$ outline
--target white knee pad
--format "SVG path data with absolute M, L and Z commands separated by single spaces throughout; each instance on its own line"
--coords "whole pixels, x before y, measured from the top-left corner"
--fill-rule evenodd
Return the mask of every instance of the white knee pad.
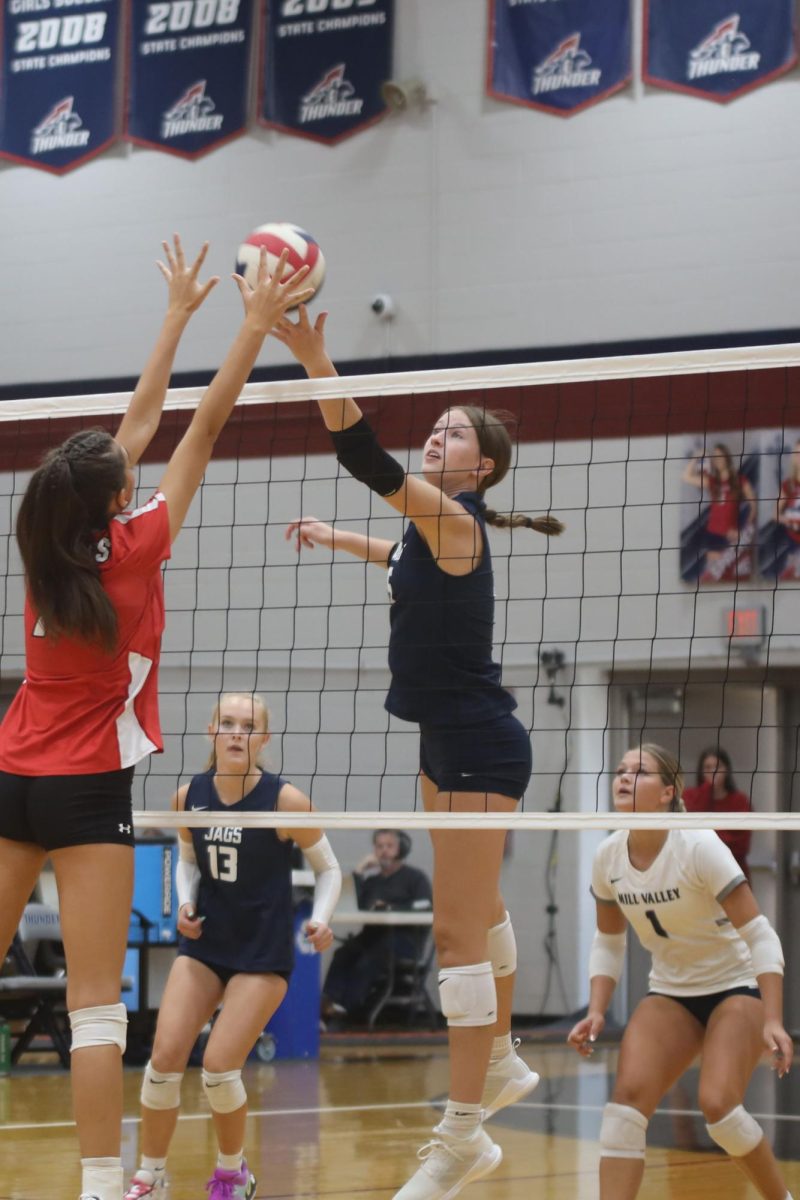
M 756 1120 L 747 1112 L 743 1106 L 739 1105 L 718 1122 L 705 1125 L 710 1138 L 731 1157 L 743 1157 L 752 1152 L 759 1144 L 763 1136 L 763 1131 Z
M 646 1151 L 646 1132 L 649 1120 L 639 1111 L 629 1106 L 613 1103 L 607 1103 L 604 1108 L 600 1134 L 601 1156 L 611 1158 L 644 1159 Z
M 140 1097 L 143 1106 L 156 1110 L 169 1110 L 180 1106 L 180 1092 L 183 1073 L 163 1073 L 153 1069 L 152 1062 L 148 1062 L 144 1072 Z
M 246 1103 L 247 1095 L 241 1077 L 241 1070 L 219 1073 L 208 1072 L 203 1067 L 202 1076 L 204 1090 L 210 1106 L 213 1111 L 220 1113 L 228 1113 L 236 1110 Z
M 71 1052 L 84 1048 L 108 1045 L 117 1045 L 122 1053 L 126 1047 L 127 1023 L 127 1010 L 123 1003 L 91 1007 L 70 1011 L 69 1016 L 72 1033 Z
M 488 932 L 488 951 L 494 977 L 498 978 L 513 974 L 517 967 L 517 949 L 515 937 L 509 913 L 506 911 L 504 921 L 490 928 Z
M 491 962 L 441 969 L 438 979 L 441 1009 L 449 1026 L 469 1027 L 493 1025 L 497 1018 L 497 1000 Z

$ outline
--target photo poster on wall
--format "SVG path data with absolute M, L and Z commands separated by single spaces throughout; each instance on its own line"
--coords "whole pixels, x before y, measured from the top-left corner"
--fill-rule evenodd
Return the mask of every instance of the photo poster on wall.
M 332 145 L 366 128 L 387 114 L 387 106 L 380 89 L 392 75 L 395 0 L 280 0 L 267 0 L 259 70 L 259 120 L 262 125 Z
M 645 0 L 644 19 L 643 77 L 646 83 L 725 103 L 793 69 L 798 59 L 794 21 L 795 0 L 738 0 L 734 6 L 729 0 Z
M 765 432 L 761 460 L 761 495 L 758 538 L 758 571 L 765 579 L 783 581 L 800 581 L 800 428 Z
M 128 84 L 126 136 L 132 142 L 191 159 L 198 157 L 245 133 L 249 107 L 249 67 L 255 0 L 195 0 L 191 3 L 154 3 L 149 0 L 131 0 L 128 45 Z
M 603 100 L 626 86 L 632 77 L 631 0 L 605 0 L 601 5 L 595 0 L 547 0 L 534 4 L 520 4 L 512 0 L 490 0 L 487 93 L 495 99 L 524 105 L 560 116 L 569 116 Z
M 686 444 L 681 480 L 680 575 L 685 582 L 703 586 L 747 580 L 753 577 L 756 567 L 754 558 L 759 518 L 760 471 L 762 432 L 740 429 L 697 437 Z
M 119 76 L 119 0 L 96 0 L 64 6 L 49 0 L 26 6 L 15 0 L 2 0 L 0 111 L 0 157 L 61 175 L 104 151 L 117 137 L 117 80 Z

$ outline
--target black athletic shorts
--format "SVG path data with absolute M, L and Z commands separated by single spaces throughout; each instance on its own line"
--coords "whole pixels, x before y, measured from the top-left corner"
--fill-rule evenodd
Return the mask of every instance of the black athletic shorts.
M 437 786 L 440 792 L 496 793 L 517 800 L 522 797 L 530 780 L 532 769 L 532 755 L 530 734 L 512 713 L 481 725 L 449 728 L 420 725 L 420 768 Z
M 36 845 L 47 851 L 85 844 L 111 843 L 134 846 L 131 791 L 134 767 L 94 774 L 50 776 L 21 776 L 0 771 L 0 837 Z
M 685 1008 L 705 1027 L 713 1012 L 718 1005 L 731 996 L 744 995 L 760 1000 L 761 996 L 759 989 L 745 986 L 740 986 L 715 993 L 696 996 L 679 996 L 649 991 L 648 995 L 655 995 L 675 1001 Z
M 291 970 L 268 970 L 248 971 L 241 968 L 234 968 L 210 962 L 181 948 L 178 952 L 178 957 L 184 956 L 200 963 L 217 976 L 224 987 L 237 975 L 248 974 L 270 974 L 275 975 L 285 980 L 288 985 L 292 974 Z

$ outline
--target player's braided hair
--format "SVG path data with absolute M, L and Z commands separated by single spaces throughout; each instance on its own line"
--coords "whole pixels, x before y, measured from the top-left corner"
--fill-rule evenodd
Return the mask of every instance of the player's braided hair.
M 117 637 L 117 620 L 113 605 L 102 586 L 96 558 L 96 534 L 107 526 L 112 498 L 125 486 L 125 462 L 121 449 L 106 430 L 92 429 L 74 434 L 61 445 L 49 451 L 29 481 L 17 517 L 16 532 L 31 603 L 49 638 L 65 635 L 100 644 L 106 651 L 112 651 Z
M 483 495 L 486 490 L 502 480 L 508 472 L 511 462 L 512 444 L 506 423 L 514 420 L 513 414 L 498 410 L 491 410 L 472 405 L 458 406 L 465 415 L 476 431 L 481 453 L 495 462 L 491 472 L 478 483 L 479 494 Z M 507 529 L 521 527 L 526 527 L 549 536 L 558 536 L 566 528 L 561 521 L 549 514 L 535 517 L 515 512 L 503 513 L 487 508 L 484 515 L 486 522 L 494 527 Z

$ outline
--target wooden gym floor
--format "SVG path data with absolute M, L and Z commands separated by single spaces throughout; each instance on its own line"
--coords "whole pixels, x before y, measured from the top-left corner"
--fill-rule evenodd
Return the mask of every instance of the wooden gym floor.
M 257 1200 L 306 1196 L 329 1200 L 389 1200 L 416 1167 L 415 1154 L 437 1120 L 448 1077 L 443 1044 L 410 1042 L 388 1045 L 326 1044 L 320 1062 L 249 1063 L 245 1073 L 251 1111 L 245 1152 L 258 1181 Z M 542 1074 L 542 1083 L 527 1101 L 502 1112 L 488 1126 L 505 1153 L 503 1163 L 489 1179 L 472 1185 L 463 1194 L 473 1200 L 596 1200 L 597 1133 L 602 1106 L 609 1094 L 617 1050 L 600 1049 L 588 1065 L 562 1045 L 527 1042 L 522 1049 L 525 1059 Z M 0 1082 L 0 1200 L 78 1200 L 79 1173 L 67 1074 L 53 1067 L 19 1068 Z M 730 1162 L 710 1148 L 696 1104 L 696 1080 L 692 1071 L 666 1099 L 650 1126 L 646 1174 L 639 1200 L 755 1200 L 756 1194 Z M 201 1200 L 216 1159 L 215 1141 L 197 1069 L 189 1069 L 184 1082 L 182 1115 L 169 1159 L 170 1200 Z M 800 1197 L 800 1069 L 779 1084 L 764 1065 L 757 1073 L 746 1103 L 766 1128 L 785 1167 L 788 1187 Z M 125 1075 L 126 1118 L 123 1130 L 123 1159 L 127 1179 L 137 1163 L 139 1070 L 130 1068 Z

